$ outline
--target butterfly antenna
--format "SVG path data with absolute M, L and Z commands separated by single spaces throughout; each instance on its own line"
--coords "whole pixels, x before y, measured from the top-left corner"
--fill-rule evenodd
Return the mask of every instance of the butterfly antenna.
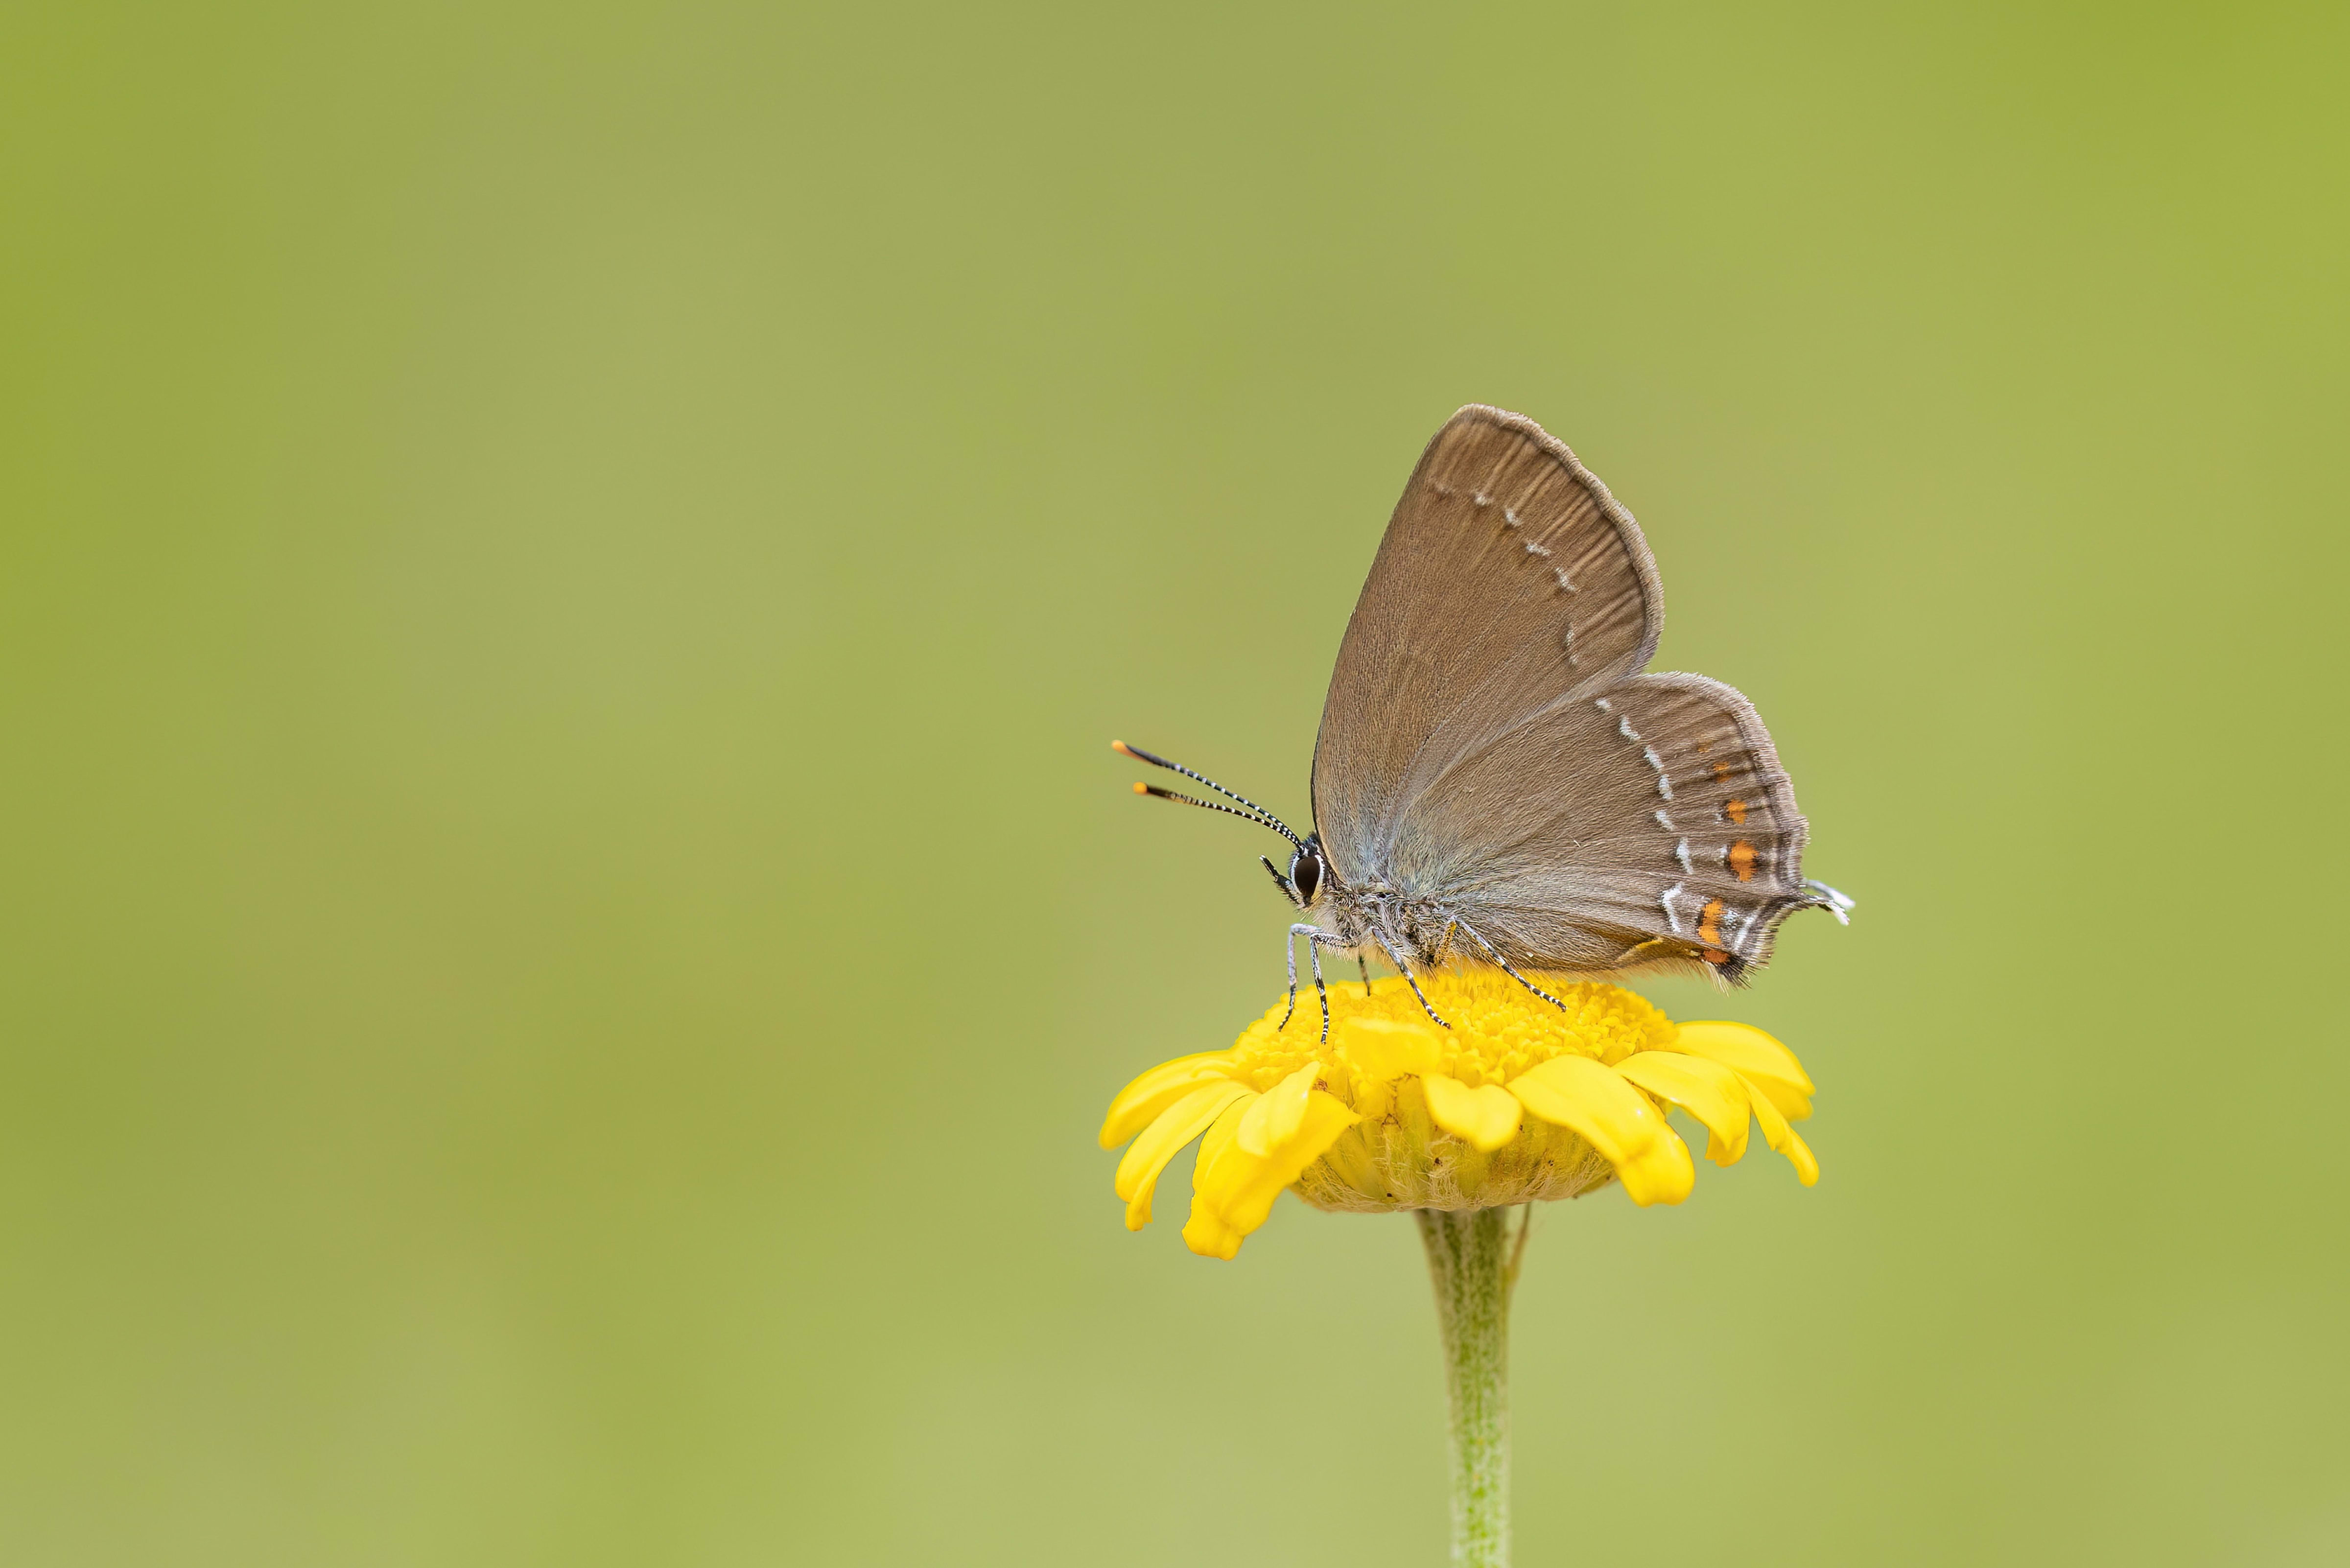
M 1136 792 L 1244 817 L 1273 829 L 1301 848 L 1304 841 L 1269 810 L 1181 764 L 1133 747 L 1121 741 L 1112 741 L 1111 747 L 1117 753 L 1186 776 L 1247 808 L 1243 811 L 1139 783 L 1135 785 Z
M 1237 816 L 1257 825 L 1282 831 L 1279 825 L 1261 816 L 1219 803 L 1206 801 L 1169 790 L 1138 782 L 1133 786 L 1135 793 Z

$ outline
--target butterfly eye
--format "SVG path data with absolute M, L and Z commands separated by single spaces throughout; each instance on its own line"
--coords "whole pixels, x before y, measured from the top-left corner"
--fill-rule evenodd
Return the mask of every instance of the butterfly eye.
M 1321 875 L 1320 856 L 1310 851 L 1301 851 L 1293 857 L 1290 877 L 1301 905 L 1310 904 L 1315 898 Z

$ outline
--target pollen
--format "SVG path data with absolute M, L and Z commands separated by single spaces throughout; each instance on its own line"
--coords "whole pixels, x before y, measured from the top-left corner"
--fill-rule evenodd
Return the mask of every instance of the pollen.
M 1638 1051 L 1668 1045 L 1675 1028 L 1661 1012 L 1634 992 L 1605 983 L 1574 982 L 1544 985 L 1566 1006 L 1554 1008 L 1498 971 L 1423 977 L 1430 1001 L 1453 1028 L 1437 1030 L 1403 978 L 1391 976 L 1374 981 L 1367 997 L 1359 987 L 1333 985 L 1330 995 L 1334 1041 L 1343 1028 L 1359 1023 L 1430 1031 L 1445 1074 L 1473 1086 L 1505 1082 L 1537 1063 L 1568 1052 L 1611 1063 Z M 1306 1003 L 1281 1028 L 1286 1003 L 1277 1003 L 1244 1030 L 1233 1047 L 1234 1078 L 1262 1091 L 1309 1061 L 1334 1060 L 1334 1049 L 1318 1045 L 1318 1020 Z

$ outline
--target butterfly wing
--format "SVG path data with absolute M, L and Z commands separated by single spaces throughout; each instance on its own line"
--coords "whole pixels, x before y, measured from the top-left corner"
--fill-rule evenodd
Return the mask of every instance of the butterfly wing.
M 1777 927 L 1791 912 L 1823 901 L 1804 884 L 1800 863 L 1807 830 L 1768 733 L 1744 696 L 1700 675 L 1651 673 L 1542 710 L 1491 744 L 1462 757 L 1404 811 L 1396 836 L 1397 882 L 1419 891 L 1521 968 L 1600 971 L 1656 962 L 1704 962 L 1732 981 L 1767 961 Z M 1474 939 L 1455 945 L 1461 957 L 1482 957 Z
M 1450 765 L 1574 691 L 1604 688 L 1644 667 L 1661 630 L 1661 595 L 1653 559 L 1633 519 L 1562 444 L 1524 417 L 1474 404 L 1459 410 L 1430 442 L 1398 504 L 1343 639 L 1317 738 L 1313 784 L 1316 822 L 1341 880 L 1360 880 L 1386 862 L 1402 812 Z
M 1792 910 L 1817 902 L 1800 876 L 1805 827 L 1766 730 L 1741 693 L 1700 676 L 1637 674 L 1653 651 L 1662 616 L 1656 570 L 1635 523 L 1563 445 L 1521 417 L 1471 406 L 1439 432 L 1407 488 L 1347 633 L 1316 747 L 1316 819 L 1341 881 L 1381 885 L 1419 906 L 1462 921 L 1519 968 L 1596 971 L 1674 960 L 1706 962 L 1731 980 L 1766 960 L 1776 927 Z M 1459 957 L 1482 957 L 1473 940 L 1454 945 Z

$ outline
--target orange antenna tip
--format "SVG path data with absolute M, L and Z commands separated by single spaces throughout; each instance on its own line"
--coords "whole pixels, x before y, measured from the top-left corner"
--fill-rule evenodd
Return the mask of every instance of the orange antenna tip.
M 1137 782 L 1132 786 L 1133 792 L 1138 794 L 1148 794 L 1150 787 L 1140 782 Z
M 1130 756 L 1134 754 L 1131 750 L 1122 740 L 1113 740 L 1110 743 L 1110 749 L 1118 753 Z

